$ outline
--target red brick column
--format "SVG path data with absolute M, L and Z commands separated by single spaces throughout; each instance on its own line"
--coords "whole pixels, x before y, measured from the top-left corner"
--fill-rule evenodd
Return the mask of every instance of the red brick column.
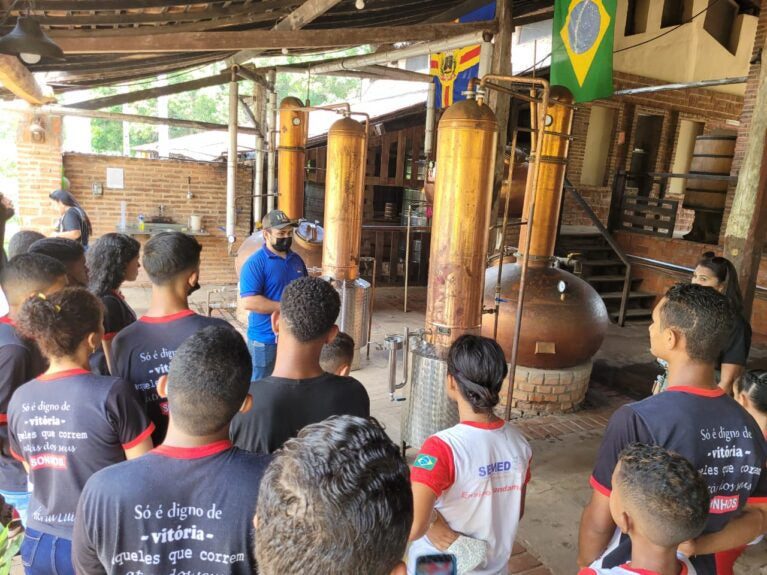
M 30 113 L 19 115 L 16 138 L 19 194 L 17 210 L 23 228 L 34 229 L 46 234 L 50 233 L 55 216 L 50 207 L 48 196 L 52 191 L 61 187 L 62 169 L 62 117 Z M 34 121 L 43 128 L 44 132 L 36 137 L 29 128 Z

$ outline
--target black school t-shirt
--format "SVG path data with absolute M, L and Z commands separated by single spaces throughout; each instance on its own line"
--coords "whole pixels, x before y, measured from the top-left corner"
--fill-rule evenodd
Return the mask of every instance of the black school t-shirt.
M 79 209 L 71 206 L 65 213 L 61 219 L 57 231 L 61 232 L 74 231 L 76 230 L 81 232 L 80 238 L 76 240 L 84 246 L 88 246 L 89 236 L 85 219 Z
M 271 376 L 251 383 L 250 392 L 253 398 L 253 407 L 246 413 L 239 413 L 234 417 L 230 429 L 231 440 L 240 448 L 257 453 L 272 453 L 281 447 L 287 440 L 296 436 L 301 429 L 307 425 L 319 422 L 333 415 L 352 415 L 369 418 L 370 404 L 367 392 L 361 383 L 353 378 L 326 373 L 315 378 L 296 380 Z
M 44 374 L 20 387 L 11 400 L 9 407 L 9 429 L 12 454 L 20 461 L 26 462 L 30 469 L 30 480 L 34 487 L 29 504 L 28 525 L 34 529 L 71 540 L 77 501 L 88 478 L 100 469 L 125 460 L 124 451 L 136 446 L 151 434 L 153 427 L 131 385 L 120 378 L 99 376 L 81 368 L 51 374 Z
M 101 296 L 101 301 L 104 307 L 104 340 L 111 342 L 122 329 L 135 322 L 137 318 L 135 313 L 119 292 L 113 292 Z M 103 347 L 99 347 L 90 357 L 90 365 L 93 372 L 102 375 L 110 375 Z
M 752 329 L 748 321 L 742 315 L 738 314 L 735 319 L 735 323 L 727 345 L 720 356 L 719 360 L 719 364 L 733 364 L 742 366 L 746 365 L 751 345 L 752 335 Z
M 177 448 L 164 445 L 141 457 L 100 471 L 87 482 L 78 506 L 72 553 L 73 563 L 77 573 L 121 575 L 142 573 L 156 575 L 251 575 L 255 572 L 253 552 L 253 523 L 260 482 L 270 458 L 245 452 L 232 446 L 229 441 L 221 441 L 198 448 Z
M 27 492 L 27 475 L 22 464 L 14 459 L 11 455 L 8 437 L 7 418 L 8 405 L 13 394 L 21 385 L 41 374 L 46 368 L 46 362 L 34 343 L 21 337 L 17 332 L 12 322 L 7 318 L 0 318 L 0 490 L 12 492 Z
M 636 403 L 623 406 L 614 413 L 605 432 L 591 480 L 592 487 L 609 497 L 613 471 L 623 449 L 633 443 L 659 445 L 688 459 L 702 475 L 708 485 L 711 499 L 710 511 L 704 533 L 717 533 L 732 519 L 737 517 L 747 503 L 767 503 L 767 446 L 762 433 L 755 421 L 737 402 L 720 390 L 706 390 L 684 387 L 672 387 L 663 392 Z M 617 535 L 604 557 L 600 567 L 609 568 L 626 563 L 631 557 L 631 543 L 629 537 Z M 700 555 L 691 559 L 699 575 L 716 575 L 715 563 L 712 555 Z
M 198 315 L 190 309 L 178 313 L 162 317 L 142 317 L 137 321 L 121 330 L 112 343 L 113 369 L 116 375 L 132 383 L 145 405 L 148 415 L 155 425 L 153 440 L 155 445 L 159 445 L 164 439 L 167 431 L 168 419 L 167 401 L 159 397 L 156 388 L 159 378 L 168 373 L 170 362 L 179 346 L 190 336 L 203 328 L 213 325 L 231 326 L 225 320 Z

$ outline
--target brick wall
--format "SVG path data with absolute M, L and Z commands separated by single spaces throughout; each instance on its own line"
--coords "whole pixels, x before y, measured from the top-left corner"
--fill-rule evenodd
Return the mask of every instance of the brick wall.
M 615 232 L 615 239 L 627 254 L 661 261 L 689 268 L 694 268 L 703 252 L 713 251 L 722 256 L 721 246 L 689 242 L 684 240 L 653 237 L 648 235 L 625 232 Z M 660 269 L 637 262 L 632 268 L 632 276 L 642 278 L 641 290 L 655 294 L 660 298 L 668 288 L 680 281 L 689 281 L 690 274 L 683 271 Z M 752 311 L 751 321 L 753 333 L 767 338 L 767 293 L 757 292 Z M 756 285 L 767 289 L 767 257 L 762 257 Z
M 634 141 L 634 128 L 625 143 L 620 143 L 621 126 L 635 124 L 635 119 L 627 118 L 633 107 L 633 115 L 648 114 L 663 116 L 663 126 L 656 163 L 653 169 L 657 171 L 670 171 L 681 119 L 686 119 L 704 123 L 704 134 L 723 129 L 735 130 L 733 126 L 727 124 L 727 120 L 734 121 L 739 120 L 744 98 L 704 89 L 686 89 L 627 96 L 620 96 L 595 103 L 597 105 L 615 108 L 615 128 L 612 133 L 607 163 L 606 180 L 603 186 L 585 186 L 580 184 L 591 108 L 591 104 L 580 104 L 574 114 L 572 134 L 574 138 L 571 144 L 567 172 L 568 178 L 575 185 L 603 223 L 606 223 L 610 205 L 612 179 L 617 169 L 629 169 Z M 615 71 L 614 76 L 615 90 L 635 88 L 665 83 Z M 563 213 L 563 224 L 568 225 L 591 225 L 590 221 L 574 202 L 566 195 Z M 691 224 L 693 213 L 680 208 L 680 218 L 676 229 L 688 229 Z M 618 162 L 624 147 L 627 151 L 624 162 Z
M 21 221 L 21 227 L 39 230 L 43 233 L 50 233 L 55 217 L 49 205 L 48 194 L 61 186 L 62 166 L 61 148 L 62 140 L 62 118 L 58 116 L 38 115 L 38 120 L 45 130 L 43 141 L 35 141 L 29 129 L 30 124 L 35 118 L 33 114 L 19 115 L 16 140 L 17 152 L 19 202 L 17 208 L 17 214 Z
M 127 224 L 136 224 L 139 213 L 148 218 L 158 215 L 159 204 L 165 205 L 165 215 L 172 218 L 174 222 L 186 224 L 191 214 L 201 215 L 203 229 L 212 235 L 197 237 L 203 247 L 201 273 L 201 284 L 219 284 L 236 282 L 233 256 L 228 255 L 224 228 L 226 221 L 226 163 L 196 162 L 173 160 L 157 160 L 81 154 L 64 154 L 63 159 L 64 172 L 71 182 L 71 190 L 88 214 L 94 227 L 94 237 L 115 230 L 120 221 L 121 201 L 127 201 Z M 248 234 L 251 216 L 252 170 L 241 166 L 238 170 L 236 197 L 237 218 L 236 223 L 237 246 Z M 105 185 L 107 167 L 124 169 L 124 190 L 107 189 Z M 103 196 L 92 196 L 91 187 L 95 181 L 104 184 Z M 187 178 L 191 178 L 189 186 L 194 196 L 192 200 L 187 199 Z M 146 285 L 149 281 L 142 272 L 137 283 Z M 147 236 L 136 238 L 143 242 Z

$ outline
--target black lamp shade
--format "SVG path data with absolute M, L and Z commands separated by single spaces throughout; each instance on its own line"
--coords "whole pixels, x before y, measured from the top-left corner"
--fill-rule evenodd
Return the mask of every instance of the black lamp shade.
M 25 54 L 37 54 L 44 58 L 60 60 L 64 59 L 64 54 L 60 47 L 51 40 L 44 32 L 37 21 L 33 18 L 19 16 L 15 26 L 11 32 L 0 38 L 0 53 L 14 55 Z

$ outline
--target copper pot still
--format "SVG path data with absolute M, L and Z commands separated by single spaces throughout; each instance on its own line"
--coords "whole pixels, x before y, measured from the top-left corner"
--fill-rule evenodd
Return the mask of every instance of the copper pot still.
M 506 175 L 501 186 L 500 197 L 498 200 L 499 210 L 498 217 L 502 218 L 504 208 L 508 199 L 508 212 L 507 216 L 510 218 L 517 218 L 522 216 L 526 184 L 528 176 L 529 165 L 526 161 L 515 165 L 510 186 Z
M 526 367 L 545 369 L 563 369 L 585 363 L 599 350 L 608 329 L 608 313 L 600 296 L 589 284 L 577 276 L 561 269 L 545 266 L 530 266 L 527 273 L 527 283 L 522 318 L 522 324 L 517 363 Z M 510 360 L 516 316 L 516 306 L 522 267 L 518 264 L 505 264 L 502 272 L 498 330 L 496 339 L 503 349 L 507 360 Z M 491 308 L 494 304 L 497 265 L 487 269 L 485 277 L 485 305 Z M 484 336 L 492 337 L 495 317 L 491 314 L 484 314 L 482 330 Z

